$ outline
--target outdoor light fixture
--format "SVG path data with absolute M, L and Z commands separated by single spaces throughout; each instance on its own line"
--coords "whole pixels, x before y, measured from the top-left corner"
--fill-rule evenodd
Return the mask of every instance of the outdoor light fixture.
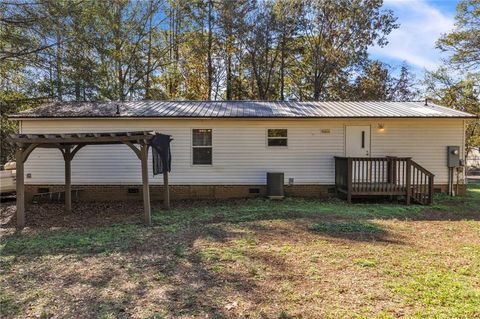
M 379 130 L 379 131 L 383 132 L 385 129 L 385 125 L 383 123 L 379 123 L 377 127 Z

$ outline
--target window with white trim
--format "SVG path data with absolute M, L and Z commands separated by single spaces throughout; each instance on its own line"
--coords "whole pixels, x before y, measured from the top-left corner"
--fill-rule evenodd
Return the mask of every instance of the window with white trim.
M 270 147 L 284 147 L 288 146 L 288 134 L 287 129 L 268 129 L 267 132 L 267 145 Z
M 192 129 L 192 165 L 212 165 L 212 153 L 213 149 L 212 144 L 212 129 Z

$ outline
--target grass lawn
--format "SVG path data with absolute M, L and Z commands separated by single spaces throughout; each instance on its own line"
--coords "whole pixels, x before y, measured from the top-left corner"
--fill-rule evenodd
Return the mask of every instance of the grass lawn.
M 157 210 L 153 214 L 154 227 L 144 228 L 140 223 L 141 214 L 122 214 L 117 206 L 109 207 L 110 213 L 62 215 L 61 208 L 45 210 L 41 205 L 33 206 L 27 219 L 30 224 L 23 232 L 17 234 L 12 227 L 12 204 L 2 204 L 2 220 L 0 314 L 0 318 L 175 318 L 398 318 L 480 318 L 480 187 L 470 187 L 467 198 L 436 197 L 435 205 L 430 207 L 383 204 L 348 204 L 338 200 L 323 201 L 292 199 L 276 202 L 260 199 L 219 203 L 179 203 L 169 212 Z M 83 223 L 69 224 L 76 219 Z

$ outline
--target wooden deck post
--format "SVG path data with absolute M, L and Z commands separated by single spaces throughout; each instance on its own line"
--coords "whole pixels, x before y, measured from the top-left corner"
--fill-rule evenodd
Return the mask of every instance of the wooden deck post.
M 409 205 L 410 205 L 411 201 L 411 164 L 412 166 L 411 159 L 409 158 L 407 158 L 406 163 L 406 169 L 405 167 L 406 174 L 405 178 L 406 196 L 406 204 Z
M 17 229 L 23 229 L 25 225 L 25 200 L 24 177 L 24 157 L 23 148 L 17 145 L 16 150 L 16 205 L 17 211 L 16 215 L 17 223 Z
M 143 195 L 144 209 L 144 224 L 150 226 L 151 224 L 151 219 L 150 198 L 149 189 L 148 166 L 148 145 L 142 142 L 140 150 L 140 156 L 142 172 Z
M 71 159 L 72 161 L 71 154 L 71 149 L 69 145 L 68 147 L 66 147 L 64 151 L 65 173 L 65 212 L 67 213 L 71 213 L 72 209 L 71 187 Z
M 347 202 L 350 203 L 352 202 L 352 193 L 353 189 L 352 178 L 352 166 L 353 162 L 352 158 L 349 157 L 347 161 Z
M 165 171 L 163 174 L 164 193 L 164 208 L 168 210 L 169 208 L 170 210 L 170 199 L 169 186 L 168 171 Z
M 434 176 L 429 176 L 429 184 L 428 194 L 429 196 L 428 203 L 430 206 L 433 202 L 434 186 Z

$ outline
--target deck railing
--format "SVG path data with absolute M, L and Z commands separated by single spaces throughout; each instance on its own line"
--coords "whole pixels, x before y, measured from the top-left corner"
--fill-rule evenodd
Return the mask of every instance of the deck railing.
M 352 196 L 385 195 L 404 195 L 408 205 L 412 199 L 419 204 L 432 204 L 434 175 L 408 157 L 335 157 L 335 180 L 337 192 L 345 193 L 348 201 L 351 202 Z

